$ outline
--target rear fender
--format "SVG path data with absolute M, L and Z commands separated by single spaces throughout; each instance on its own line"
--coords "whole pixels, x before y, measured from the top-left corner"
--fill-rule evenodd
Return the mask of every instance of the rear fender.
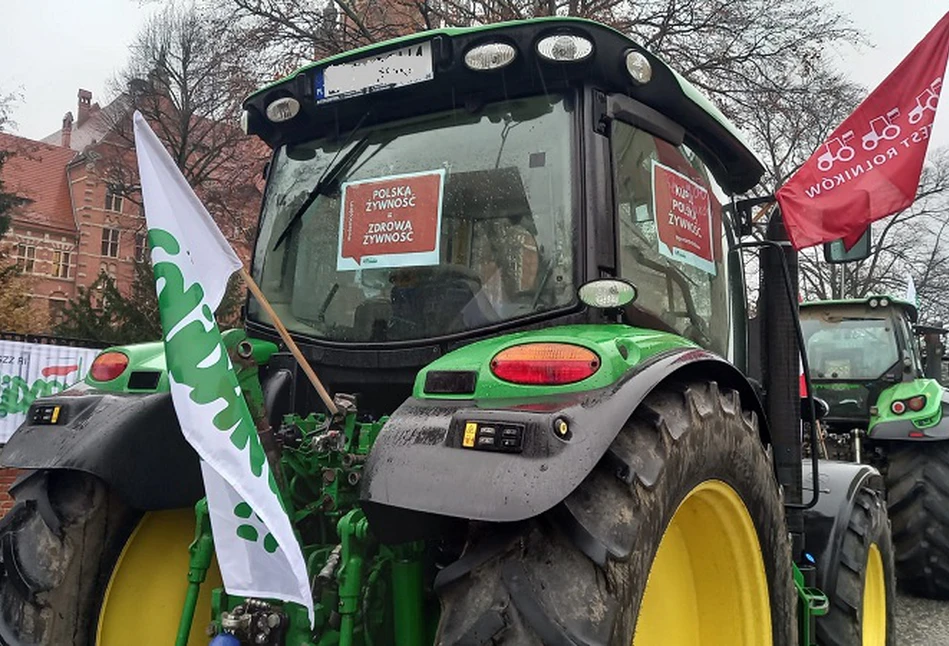
M 882 478 L 876 469 L 868 465 L 820 460 L 819 467 L 820 496 L 816 505 L 804 511 L 805 519 L 805 549 L 814 559 L 818 567 L 818 587 L 825 591 L 836 590 L 837 571 L 835 564 L 839 562 L 840 552 L 858 491 L 865 486 L 883 492 L 884 486 Z M 809 499 L 812 492 L 812 468 L 809 462 L 803 465 L 804 500 Z
M 148 368 L 161 373 L 156 392 L 126 392 L 134 381 L 135 369 L 114 382 L 100 383 L 90 379 L 56 395 L 37 399 L 27 412 L 27 421 L 17 429 L 0 454 L 0 466 L 33 470 L 69 469 L 88 473 L 102 479 L 131 507 L 142 510 L 154 510 L 190 507 L 204 495 L 198 456 L 182 434 L 167 385 L 163 347 L 158 343 L 113 348 L 135 358 L 136 369 Z M 289 396 L 293 378 L 288 370 L 274 370 L 261 379 L 262 396 L 268 411 L 270 424 L 275 428 L 289 408 Z M 254 364 L 266 364 L 277 348 L 273 343 L 249 339 Z M 246 339 L 242 330 L 230 330 L 223 333 L 226 348 L 233 348 Z M 53 423 L 51 411 L 57 405 L 59 410 Z
M 413 511 L 432 517 L 442 516 L 496 522 L 515 522 L 542 514 L 566 498 L 596 466 L 635 409 L 652 390 L 665 381 L 713 380 L 740 393 L 744 405 L 764 419 L 755 391 L 739 371 L 721 358 L 703 350 L 681 348 L 660 353 L 632 368 L 612 385 L 597 390 L 535 398 L 529 401 L 491 400 L 457 400 L 411 398 L 395 411 L 379 435 L 367 460 L 361 492 L 362 504 L 376 531 L 385 531 L 386 519 L 399 517 L 394 508 Z M 500 434 L 504 427 L 524 429 L 520 452 L 485 451 L 462 447 L 467 423 L 495 426 Z M 562 421 L 568 426 L 566 435 L 555 431 Z
M 198 457 L 181 433 L 169 393 L 135 394 L 108 393 L 80 384 L 57 395 L 38 399 L 30 406 L 26 422 L 13 434 L 0 455 L 0 466 L 36 470 L 71 469 L 98 476 L 119 494 L 128 505 L 137 509 L 152 510 L 190 506 L 203 495 Z M 56 423 L 42 422 L 42 412 L 59 405 Z

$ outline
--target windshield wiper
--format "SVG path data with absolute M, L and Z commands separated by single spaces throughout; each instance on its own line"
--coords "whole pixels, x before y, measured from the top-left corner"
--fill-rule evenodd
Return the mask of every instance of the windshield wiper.
M 315 201 L 356 159 L 369 145 L 371 135 L 366 135 L 360 139 L 340 158 L 329 166 L 320 177 L 303 202 L 291 217 L 274 244 L 272 251 L 276 250 L 289 236 L 291 231 Z

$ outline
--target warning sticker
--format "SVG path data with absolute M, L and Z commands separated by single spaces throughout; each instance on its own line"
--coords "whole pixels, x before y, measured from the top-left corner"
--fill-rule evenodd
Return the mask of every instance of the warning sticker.
M 659 253 L 671 259 L 695 267 L 713 275 L 717 274 L 713 249 L 713 231 L 710 193 L 707 188 L 669 167 L 653 161 L 652 169 L 653 189 L 653 203 L 656 220 Z
M 338 271 L 372 268 L 435 265 L 439 263 L 439 243 L 443 200 L 444 170 L 430 171 L 344 183 L 342 187 L 340 226 L 337 266 Z

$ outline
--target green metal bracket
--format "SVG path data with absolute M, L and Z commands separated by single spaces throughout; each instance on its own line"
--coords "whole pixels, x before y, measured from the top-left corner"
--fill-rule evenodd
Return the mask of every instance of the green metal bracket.
M 201 585 L 204 582 L 214 554 L 214 547 L 207 501 L 204 497 L 195 506 L 196 524 L 194 540 L 189 547 L 190 555 L 188 577 L 188 587 L 177 634 L 175 646 L 187 646 Z
M 363 512 L 359 509 L 353 509 L 339 520 L 337 528 L 341 546 L 341 564 L 338 572 L 339 588 L 338 614 L 340 615 L 340 623 L 339 646 L 353 646 L 355 629 L 362 585 L 364 558 L 360 545 L 368 536 L 368 522 Z
M 421 646 L 427 642 L 423 613 L 423 579 L 422 558 L 424 551 L 424 543 L 416 542 L 392 547 L 392 595 L 395 637 L 395 646 Z
M 829 610 L 829 601 L 827 596 L 817 588 L 807 586 L 805 576 L 796 564 L 792 564 L 794 584 L 799 598 L 799 637 L 801 646 L 816 646 L 816 637 L 814 629 L 815 623 L 817 617 L 826 615 Z

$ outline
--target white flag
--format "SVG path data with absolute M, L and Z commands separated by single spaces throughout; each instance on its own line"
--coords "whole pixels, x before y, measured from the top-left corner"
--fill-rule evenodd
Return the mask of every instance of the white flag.
M 914 280 L 911 274 L 907 274 L 907 280 L 906 293 L 905 300 L 910 303 L 917 306 L 919 305 L 918 301 L 918 297 Z
M 225 292 L 229 278 L 242 264 L 143 117 L 137 111 L 134 116 L 135 142 L 147 222 L 173 402 L 184 436 L 200 455 L 216 551 L 226 590 L 235 595 L 281 599 L 305 605 L 313 622 L 312 598 L 303 554 L 281 500 L 254 425 L 213 316 Z

